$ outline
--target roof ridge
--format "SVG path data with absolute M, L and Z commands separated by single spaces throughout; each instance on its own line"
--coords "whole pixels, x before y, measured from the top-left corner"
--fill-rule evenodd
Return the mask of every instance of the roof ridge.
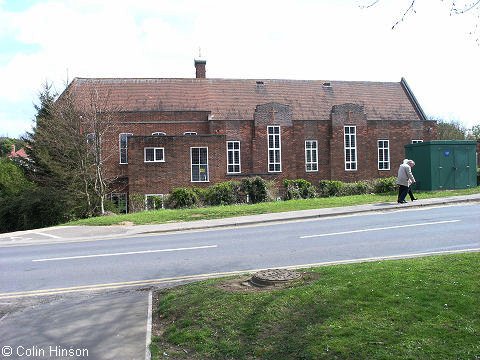
M 360 83 L 373 84 L 400 84 L 402 81 L 381 81 L 359 80 L 342 80 L 320 79 L 296 79 L 274 78 L 199 78 L 183 78 L 177 77 L 173 78 L 151 77 L 76 77 L 71 81 L 80 80 L 100 80 L 126 81 L 130 80 L 135 81 L 177 81 L 200 82 L 218 81 L 233 82 L 265 81 L 280 82 L 291 82 L 320 83 L 324 82 L 337 83 L 351 83 L 356 84 Z

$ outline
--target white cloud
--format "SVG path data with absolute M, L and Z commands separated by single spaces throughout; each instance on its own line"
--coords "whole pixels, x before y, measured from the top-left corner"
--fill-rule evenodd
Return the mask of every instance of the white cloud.
M 480 121 L 475 108 L 475 90 L 480 78 L 477 70 L 480 59 L 480 48 L 468 34 L 474 26 L 470 15 L 449 16 L 447 3 L 437 0 L 416 2 L 416 14 L 411 14 L 392 31 L 391 27 L 399 18 L 411 1 L 382 0 L 372 8 L 362 9 L 358 6 L 369 1 L 316 1 L 310 0 L 298 1 L 274 0 L 233 2 L 216 0 L 193 1 L 187 0 L 171 1 L 137 0 L 115 1 L 111 0 L 97 1 L 51 0 L 42 1 L 21 12 L 9 13 L 1 10 L 5 1 L 0 0 L 0 36 L 14 37 L 20 43 L 38 45 L 38 52 L 19 52 L 0 68 L 0 99 L 14 103 L 22 101 L 33 115 L 33 103 L 42 84 L 46 80 L 55 82 L 57 90 L 61 91 L 67 78 L 80 77 L 194 77 L 193 58 L 198 56 L 198 46 L 207 60 L 207 76 L 231 78 L 273 78 L 396 81 L 405 76 L 422 106 L 429 114 L 455 118 L 470 126 Z M 0 123 L 9 120 L 4 108 Z

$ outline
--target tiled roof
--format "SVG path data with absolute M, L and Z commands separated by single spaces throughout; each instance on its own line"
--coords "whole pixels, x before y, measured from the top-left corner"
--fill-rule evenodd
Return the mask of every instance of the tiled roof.
M 18 157 L 26 159 L 28 158 L 28 156 L 24 148 L 22 148 L 17 151 L 16 152 L 14 147 L 13 147 L 11 152 L 8 156 L 8 157 L 13 158 L 18 158 Z
M 292 110 L 293 120 L 309 120 L 313 119 L 328 120 L 333 105 L 352 103 L 363 105 L 369 120 L 423 120 L 423 116 L 415 105 L 415 101 L 405 89 L 406 83 L 400 82 L 329 81 L 312 80 L 232 79 L 203 79 L 107 78 L 75 78 L 68 88 L 85 96 L 92 87 L 100 94 L 109 94 L 109 100 L 114 107 L 126 111 L 176 111 L 180 110 L 199 111 L 209 111 L 215 120 L 253 119 L 254 110 L 257 105 L 274 102 L 289 105 Z

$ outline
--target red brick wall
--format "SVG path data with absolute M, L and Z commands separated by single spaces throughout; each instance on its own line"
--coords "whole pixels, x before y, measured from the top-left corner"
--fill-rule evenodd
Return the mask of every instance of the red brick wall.
M 135 136 L 150 136 L 154 132 L 164 132 L 169 136 L 175 135 L 182 136 L 184 132 L 196 132 L 200 135 L 205 135 L 210 133 L 208 119 L 208 112 L 190 111 L 160 111 L 156 112 L 150 111 L 124 112 L 119 115 L 118 122 L 114 128 L 114 132 L 109 135 L 113 138 L 108 142 L 108 149 L 105 149 L 105 153 L 109 153 L 108 163 L 110 169 L 109 176 L 113 178 L 115 174 L 132 177 L 132 174 L 125 164 L 120 164 L 119 145 L 119 133 L 131 133 Z M 114 151 L 110 151 L 113 147 Z
M 276 179 L 280 187 L 282 179 L 295 179 L 302 178 L 316 184 L 323 179 L 354 181 L 391 176 L 395 176 L 399 165 L 404 157 L 404 145 L 411 143 L 412 139 L 432 140 L 436 138 L 436 123 L 429 121 L 375 121 L 367 120 L 362 106 L 354 104 L 346 104 L 333 107 L 330 120 L 319 120 L 297 121 L 289 117 L 291 113 L 288 108 L 279 104 L 272 104 L 272 109 L 278 109 L 272 118 L 268 116 L 269 103 L 257 109 L 256 118 L 251 120 L 232 120 L 208 119 L 208 112 L 142 112 L 122 113 L 121 120 L 113 135 L 112 147 L 115 153 L 109 160 L 113 174 L 122 177 L 128 177 L 129 192 L 144 194 L 156 193 L 167 194 L 175 187 L 206 186 L 219 182 L 254 175 L 260 175 L 269 180 Z M 209 169 L 209 183 L 191 183 L 190 147 L 208 147 Z M 281 129 L 281 141 L 282 173 L 268 173 L 268 142 L 267 125 L 279 125 Z M 357 132 L 357 171 L 345 171 L 344 158 L 344 125 L 355 125 Z M 229 140 L 241 141 L 241 175 L 226 175 L 226 142 Z M 305 169 L 305 140 L 318 140 L 318 171 L 307 173 Z M 388 139 L 390 143 L 390 171 L 377 171 L 377 143 L 378 139 Z M 123 132 L 134 133 L 128 144 L 128 165 L 119 165 L 118 135 Z M 165 147 L 165 163 L 144 163 L 144 147 Z M 199 136 L 182 136 L 185 131 L 196 131 Z M 168 136 L 150 136 L 152 132 L 163 131 Z
M 129 177 L 129 189 L 131 193 L 148 194 L 165 194 L 170 192 L 173 188 L 197 186 L 204 187 L 217 182 L 226 181 L 226 153 L 225 136 L 219 135 L 201 135 L 197 136 L 152 136 L 148 137 L 136 136 L 129 139 L 128 155 L 129 159 L 128 167 Z M 208 147 L 208 161 L 209 183 L 191 182 L 191 166 L 190 147 Z M 164 147 L 165 162 L 145 163 L 144 158 L 144 147 Z

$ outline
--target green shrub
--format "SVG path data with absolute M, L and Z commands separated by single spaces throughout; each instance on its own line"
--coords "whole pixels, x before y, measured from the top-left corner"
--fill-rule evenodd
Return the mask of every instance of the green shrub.
M 240 192 L 240 182 L 232 181 L 227 181 L 210 186 L 206 191 L 205 198 L 205 204 L 213 206 L 218 205 L 229 205 L 241 202 L 239 194 Z
M 33 187 L 33 184 L 28 181 L 25 176 L 21 168 L 9 159 L 5 158 L 0 158 L 0 198 L 13 195 L 17 195 Z
M 267 202 L 270 198 L 269 193 L 269 185 L 266 180 L 258 176 L 251 178 L 246 178 L 242 179 L 240 188 L 242 193 L 249 197 L 247 202 L 252 203 Z
M 339 192 L 340 197 L 341 196 L 358 195 L 371 193 L 373 189 L 373 187 L 369 182 L 365 181 L 360 181 L 356 182 L 348 183 L 343 183 Z
M 146 206 L 145 206 L 147 210 L 158 210 L 163 208 L 164 206 L 164 197 L 162 196 L 155 195 L 149 197 L 149 201 L 146 201 Z
M 9 232 L 13 231 L 33 229 L 56 225 L 67 221 L 73 219 L 72 207 L 74 209 L 74 203 L 73 199 L 68 197 L 65 192 L 50 188 L 32 188 L 27 192 L 17 195 L 0 198 L 0 232 Z
M 174 188 L 165 201 L 165 207 L 172 209 L 182 208 L 186 208 L 198 206 L 200 203 L 200 199 L 196 190 L 192 188 Z
M 189 189 L 191 189 L 197 197 L 197 202 L 195 206 L 200 207 L 205 205 L 207 201 L 206 199 L 207 197 L 208 191 L 209 191 L 207 186 L 207 188 L 199 187 L 193 187 Z
M 274 201 L 281 200 L 280 194 L 280 190 L 278 185 L 276 181 L 274 180 L 268 180 L 266 181 L 267 191 L 267 200 L 265 201 Z
M 282 182 L 285 188 L 284 200 L 297 199 L 305 199 L 312 198 L 316 197 L 316 190 L 314 186 L 308 181 L 303 179 L 289 180 L 287 179 Z
M 108 213 L 119 213 L 118 207 L 117 206 L 112 200 L 108 199 L 107 198 L 104 202 L 104 210 Z
M 318 187 L 319 191 L 319 196 L 321 197 L 325 197 L 338 196 L 344 184 L 343 182 L 335 180 L 321 180 Z
M 381 178 L 373 180 L 373 192 L 376 193 L 387 193 L 394 192 L 397 190 L 396 177 L 388 177 L 386 178 Z
M 137 193 L 130 193 L 129 196 L 129 212 L 140 212 L 145 210 L 145 195 Z

